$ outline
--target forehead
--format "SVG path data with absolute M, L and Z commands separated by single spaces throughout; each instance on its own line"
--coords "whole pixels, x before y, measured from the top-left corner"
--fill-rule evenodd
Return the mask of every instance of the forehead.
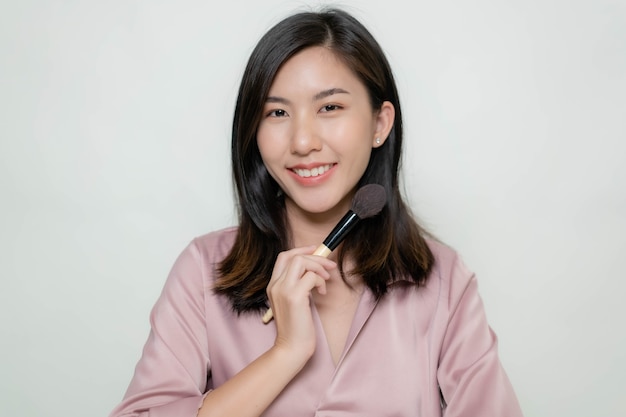
M 353 86 L 353 89 L 357 85 L 364 89 L 364 86 L 360 79 L 341 57 L 328 48 L 316 46 L 304 49 L 285 61 L 278 71 L 274 79 L 270 88 L 271 93 L 277 90 L 293 90 L 310 88 L 314 89 L 318 88 L 341 87 Z

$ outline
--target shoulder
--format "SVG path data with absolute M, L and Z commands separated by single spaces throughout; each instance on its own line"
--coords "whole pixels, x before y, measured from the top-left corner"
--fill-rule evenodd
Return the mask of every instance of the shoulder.
M 204 234 L 193 238 L 179 255 L 170 273 L 170 280 L 176 280 L 177 276 L 180 280 L 190 280 L 195 276 L 201 276 L 205 280 L 211 281 L 215 273 L 217 265 L 228 255 L 234 243 L 238 229 L 235 227 L 230 227 Z
M 432 239 L 427 239 L 426 241 L 434 257 L 434 266 L 433 270 L 437 270 L 440 274 L 449 275 L 451 274 L 456 275 L 458 274 L 463 275 L 471 274 L 470 270 L 467 267 L 459 253 L 451 247 L 443 242 Z
M 219 262 L 229 253 L 233 246 L 238 232 L 238 228 L 234 226 L 207 233 L 196 237 L 192 240 L 190 245 L 202 258 L 209 259 L 214 262 Z
M 469 285 L 475 281 L 475 275 L 473 271 L 469 269 L 457 251 L 451 247 L 439 241 L 432 239 L 427 239 L 427 243 L 433 255 L 435 261 L 427 282 L 426 286 L 432 288 L 437 288 L 440 295 L 443 295 L 450 300 L 457 299 L 463 295 Z

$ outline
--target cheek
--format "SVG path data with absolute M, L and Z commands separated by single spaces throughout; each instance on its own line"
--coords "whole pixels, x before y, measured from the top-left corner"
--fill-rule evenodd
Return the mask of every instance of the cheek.
M 269 125 L 267 126 L 260 126 L 257 132 L 257 145 L 263 163 L 270 176 L 283 188 L 280 176 L 284 165 L 284 134 L 281 133 L 281 129 L 274 125 Z
M 371 148 L 367 147 L 369 148 L 365 148 L 360 157 L 358 163 L 358 167 L 360 174 L 360 175 L 364 174 L 367 167 L 368 166 L 371 155 Z
M 276 135 L 271 128 L 260 126 L 257 132 L 257 146 L 261 155 L 261 157 L 266 165 L 270 161 L 276 158 L 276 155 L 278 147 L 276 141 Z
M 338 125 L 330 129 L 329 133 L 334 139 L 334 144 L 343 155 L 350 155 L 355 158 L 360 159 L 364 157 L 368 160 L 372 149 L 374 131 L 369 128 L 369 124 L 367 120 L 359 120 L 346 124 Z
M 262 148 L 270 152 L 274 149 L 281 149 L 289 143 L 291 124 L 289 120 L 282 120 L 280 121 L 271 121 L 261 122 L 257 130 L 257 144 L 260 150 Z
M 359 171 L 360 175 L 364 173 L 371 157 L 374 131 L 368 129 L 369 126 L 366 120 L 355 133 L 356 134 L 352 142 L 351 150 L 354 160 L 354 168 Z

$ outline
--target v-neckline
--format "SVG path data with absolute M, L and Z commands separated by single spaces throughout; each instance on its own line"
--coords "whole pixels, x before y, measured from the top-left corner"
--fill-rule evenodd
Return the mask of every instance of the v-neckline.
M 325 330 L 319 313 L 312 299 L 310 300 L 313 314 L 314 323 L 318 337 L 318 346 L 316 350 L 323 358 L 325 362 L 329 363 L 333 371 L 333 376 L 341 365 L 350 349 L 367 320 L 373 311 L 377 303 L 376 299 L 370 290 L 366 286 L 359 297 L 356 309 L 349 328 L 345 343 L 337 362 L 336 364 L 333 359 L 332 354 Z

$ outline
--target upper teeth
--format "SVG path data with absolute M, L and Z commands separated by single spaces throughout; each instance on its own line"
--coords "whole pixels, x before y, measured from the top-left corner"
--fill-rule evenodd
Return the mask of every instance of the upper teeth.
M 302 177 L 313 177 L 318 176 L 324 173 L 330 169 L 331 168 L 331 164 L 327 164 L 322 166 L 316 167 L 310 170 L 308 169 L 293 169 L 294 172 L 298 175 Z

